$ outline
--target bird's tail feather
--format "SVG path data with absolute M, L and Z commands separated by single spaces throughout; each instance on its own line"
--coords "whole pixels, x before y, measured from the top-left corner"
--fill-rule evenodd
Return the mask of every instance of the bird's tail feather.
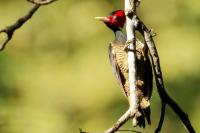
M 145 117 L 149 125 L 151 124 L 151 120 L 150 115 L 151 113 L 150 106 L 148 107 L 147 108 L 143 110 Z
M 150 113 L 151 113 L 150 106 L 144 109 L 141 109 L 139 106 L 138 110 L 137 114 L 136 112 L 134 119 L 133 117 L 133 126 L 137 126 L 145 128 L 146 125 L 145 120 L 145 118 L 147 122 L 150 126 L 151 122 Z

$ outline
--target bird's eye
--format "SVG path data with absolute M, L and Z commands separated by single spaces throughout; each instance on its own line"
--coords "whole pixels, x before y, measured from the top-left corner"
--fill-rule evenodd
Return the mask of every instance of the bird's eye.
M 113 18 L 115 21 L 119 21 L 120 18 L 118 16 L 114 16 Z

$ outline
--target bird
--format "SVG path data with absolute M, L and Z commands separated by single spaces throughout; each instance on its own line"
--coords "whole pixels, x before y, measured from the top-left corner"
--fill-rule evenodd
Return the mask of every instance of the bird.
M 114 74 L 121 89 L 123 93 L 130 103 L 129 77 L 128 58 L 127 38 L 126 36 L 122 31 L 123 28 L 126 21 L 126 16 L 124 11 L 122 10 L 118 10 L 111 12 L 108 16 L 104 17 L 97 17 L 95 18 L 99 20 L 106 24 L 107 27 L 112 30 L 115 36 L 115 39 L 109 45 L 109 58 L 112 68 Z M 138 104 L 137 121 L 138 122 L 133 125 L 134 126 L 140 125 L 139 126 L 144 128 L 145 126 L 145 117 L 149 125 L 150 123 L 151 125 L 150 114 L 150 100 L 152 92 L 153 84 L 153 79 L 152 68 L 148 53 L 148 49 L 147 46 L 138 39 L 136 39 L 136 93 L 138 97 Z

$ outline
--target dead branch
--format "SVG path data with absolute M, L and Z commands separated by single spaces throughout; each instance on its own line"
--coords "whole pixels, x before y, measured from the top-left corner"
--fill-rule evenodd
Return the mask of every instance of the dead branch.
M 57 0 L 28 0 L 26 1 L 30 2 L 34 4 L 41 5 L 46 5 L 52 3 L 56 1 L 59 1 Z
M 162 103 L 161 116 L 159 124 L 155 132 L 159 132 L 161 129 L 164 118 L 165 108 L 166 103 L 168 105 L 169 105 L 178 116 L 189 133 L 195 133 L 195 131 L 188 117 L 188 116 L 179 106 L 168 94 L 164 86 L 164 82 L 163 80 L 162 73 L 160 65 L 158 53 L 152 36 L 151 34 L 151 30 L 149 30 L 141 20 L 137 17 L 135 12 L 133 10 L 132 15 L 134 15 L 135 16 L 139 23 L 138 25 L 135 25 L 138 31 L 142 34 L 149 49 L 150 54 L 153 66 L 156 83 L 158 92 Z
M 131 114 L 133 117 L 138 110 L 139 103 L 138 100 L 137 92 L 136 77 L 136 44 L 136 39 L 135 32 L 134 23 L 136 23 L 135 19 L 134 18 L 127 15 L 126 18 L 126 28 L 127 36 L 128 48 L 128 59 L 129 77 L 129 86 L 130 96 L 129 103 Z M 128 12 L 134 10 L 136 13 L 136 4 L 137 0 L 125 0 L 125 11 Z M 134 117 L 133 120 L 134 118 L 133 123 L 134 121 L 133 125 L 136 126 L 138 122 L 137 123 L 137 118 Z
M 34 13 L 38 10 L 41 5 L 46 5 L 51 3 L 55 1 L 58 1 L 56 0 L 39 0 L 41 1 L 37 0 L 27 0 L 27 1 L 32 3 L 34 4 L 32 8 L 27 12 L 27 14 L 20 18 L 13 24 L 4 28 L 5 29 L 0 30 L 0 34 L 2 33 L 6 33 L 7 36 L 5 40 L 0 46 L 0 51 L 3 51 L 8 42 L 12 39 L 14 32 L 18 29 L 32 17 Z
M 155 133 L 159 133 L 161 130 L 164 120 L 165 114 L 165 110 L 166 104 L 165 103 L 161 101 L 162 102 L 161 107 L 161 113 L 159 122 L 157 127 L 155 131 Z
M 126 130 L 120 129 L 122 130 L 118 130 L 118 132 L 122 131 L 123 132 L 127 131 L 130 132 L 139 133 L 143 133 L 141 132 L 130 129 L 124 129 Z
M 111 128 L 104 132 L 107 133 L 113 133 L 117 131 L 118 131 L 119 128 L 129 120 L 130 117 L 131 119 L 131 109 L 129 108 L 118 120 Z

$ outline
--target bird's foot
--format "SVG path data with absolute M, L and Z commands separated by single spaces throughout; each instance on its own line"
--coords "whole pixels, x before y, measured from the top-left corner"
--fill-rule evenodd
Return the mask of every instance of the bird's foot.
M 125 46 L 123 48 L 124 51 L 128 51 L 128 47 L 130 44 L 125 43 Z
M 129 48 L 130 44 L 134 44 L 135 40 L 134 38 L 130 40 L 127 40 L 124 46 L 123 50 L 126 51 L 131 50 Z

